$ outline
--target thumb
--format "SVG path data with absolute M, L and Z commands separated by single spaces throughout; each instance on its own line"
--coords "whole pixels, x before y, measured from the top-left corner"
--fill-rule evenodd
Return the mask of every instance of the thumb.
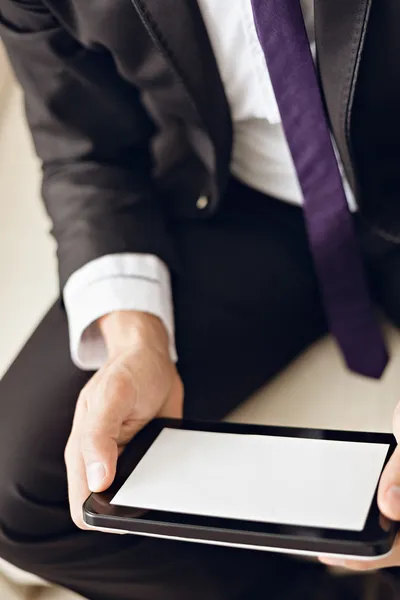
M 392 520 L 400 521 L 400 446 L 398 446 L 387 466 L 382 476 L 380 484 L 378 501 L 381 510 L 385 516 Z M 400 441 L 400 404 L 394 415 L 394 433 L 398 441 Z
M 104 491 L 110 487 L 114 480 L 116 472 L 116 467 L 118 456 L 118 448 L 117 443 L 106 430 L 103 431 L 97 427 L 96 431 L 89 431 L 83 434 L 81 450 L 84 462 L 89 490 L 92 492 L 100 492 Z
M 378 500 L 380 509 L 386 517 L 392 520 L 399 521 L 400 519 L 400 448 L 397 448 L 393 455 L 384 472 L 381 479 Z

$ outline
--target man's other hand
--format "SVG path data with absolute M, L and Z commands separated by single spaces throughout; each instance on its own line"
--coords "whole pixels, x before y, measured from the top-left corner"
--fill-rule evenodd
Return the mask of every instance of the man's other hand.
M 91 492 L 105 491 L 112 483 L 115 477 L 117 460 L 127 443 L 149 422 L 156 417 L 168 417 L 181 418 L 183 411 L 183 385 L 169 354 L 168 336 L 164 326 L 156 317 L 144 313 L 122 312 L 109 315 L 100 320 L 99 324 L 108 348 L 109 360 L 94 376 L 82 391 L 78 400 L 71 434 L 65 452 L 72 519 L 78 527 L 85 528 L 82 517 L 82 505 Z
M 381 512 L 388 518 L 395 521 L 400 521 L 400 444 L 394 453 L 383 474 L 381 479 L 379 488 L 378 501 Z M 390 555 L 384 558 L 373 561 L 364 561 L 338 560 L 321 558 L 321 562 L 333 566 L 338 566 L 357 571 L 362 571 L 377 570 L 394 567 L 400 567 L 400 536 L 399 536 Z M 394 433 L 399 444 L 400 441 L 400 403 L 395 411 L 393 425 Z

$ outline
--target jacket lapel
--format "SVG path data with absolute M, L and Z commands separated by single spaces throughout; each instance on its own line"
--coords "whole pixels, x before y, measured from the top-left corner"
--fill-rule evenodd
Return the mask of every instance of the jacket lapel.
M 355 91 L 365 36 L 369 18 L 372 0 L 315 0 L 315 21 L 319 69 L 327 107 L 336 141 L 352 188 L 356 191 L 356 179 L 352 165 L 350 132 L 352 111 Z
M 232 125 L 228 104 L 214 55 L 198 4 L 196 0 L 131 0 L 150 35 L 178 77 L 188 99 L 192 103 L 212 141 L 210 147 L 202 144 L 205 162 L 217 176 L 220 190 L 227 182 L 232 144 Z M 350 184 L 356 190 L 356 180 L 352 165 L 350 132 L 353 102 L 365 36 L 369 18 L 372 0 L 315 0 L 315 23 L 320 75 L 331 124 Z
M 131 0 L 149 33 L 160 50 L 178 76 L 190 102 L 194 105 L 206 130 L 210 136 L 214 147 L 205 148 L 205 161 L 217 174 L 219 186 L 224 186 L 227 180 L 232 143 L 232 125 L 228 103 L 208 35 L 196 0 Z

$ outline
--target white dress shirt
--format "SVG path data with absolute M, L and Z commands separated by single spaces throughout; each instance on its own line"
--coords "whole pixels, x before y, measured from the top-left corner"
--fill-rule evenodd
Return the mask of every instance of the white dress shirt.
M 294 165 L 285 137 L 273 89 L 255 27 L 250 0 L 198 0 L 205 24 L 208 31 L 231 110 L 234 130 L 234 138 L 231 169 L 232 174 L 247 185 L 276 198 L 301 206 L 303 199 Z M 83 369 L 98 369 L 106 359 L 105 345 L 96 322 L 100 317 L 117 310 L 135 310 L 147 312 L 157 316 L 164 322 L 169 335 L 171 358 L 176 359 L 172 297 L 169 273 L 164 263 L 154 256 L 133 254 L 104 256 L 91 262 L 72 275 L 63 292 L 69 321 L 71 356 L 76 365 Z M 301 0 L 303 11 L 312 49 L 315 53 L 313 0 Z M 346 181 L 345 187 L 350 207 L 355 210 L 354 198 Z

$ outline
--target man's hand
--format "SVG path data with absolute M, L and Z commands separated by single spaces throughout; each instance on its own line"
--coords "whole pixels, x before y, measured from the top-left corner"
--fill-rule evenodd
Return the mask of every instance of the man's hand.
M 393 455 L 382 476 L 379 488 L 378 501 L 381 512 L 388 518 L 395 521 L 400 521 L 400 444 Z M 343 567 L 351 570 L 362 571 L 377 570 L 394 567 L 400 567 L 400 536 L 399 536 L 390 555 L 384 559 L 373 561 L 344 561 L 321 558 L 321 562 L 328 565 Z M 394 433 L 399 444 L 400 442 L 400 403 L 394 413 Z
M 82 518 L 82 506 L 91 491 L 98 492 L 106 490 L 114 480 L 117 460 L 127 443 L 150 421 L 157 416 L 181 418 L 183 411 L 183 386 L 176 369 L 169 355 L 167 332 L 158 318 L 142 313 L 127 312 L 113 314 L 103 318 L 99 323 L 109 351 L 109 359 L 105 366 L 97 372 L 83 390 L 78 400 L 71 434 L 65 452 L 69 489 L 69 494 L 72 518 L 78 527 L 85 528 Z

